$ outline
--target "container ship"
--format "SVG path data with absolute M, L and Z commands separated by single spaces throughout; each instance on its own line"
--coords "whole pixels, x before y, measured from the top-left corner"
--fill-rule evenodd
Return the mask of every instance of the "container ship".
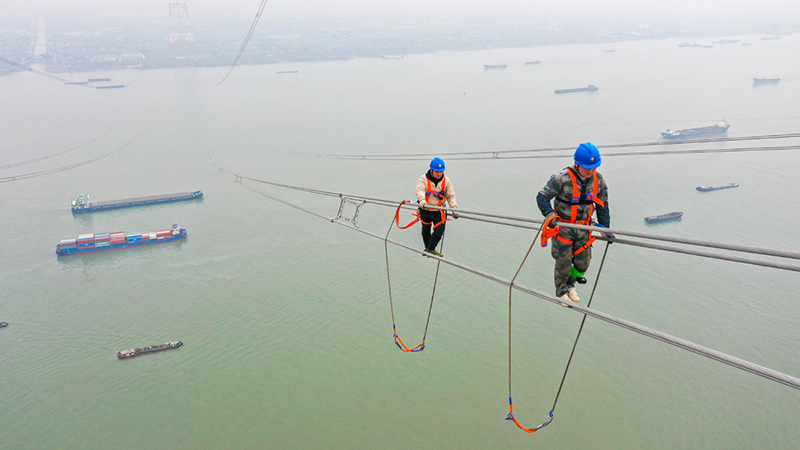
M 94 86 L 95 89 L 112 89 L 123 88 L 126 86 L 124 85 L 106 85 L 104 86 Z
M 769 77 L 765 78 L 753 78 L 753 85 L 774 84 L 780 83 L 781 79 L 782 78 L 776 77 Z
M 495 65 L 484 65 L 484 69 L 486 70 L 495 69 L 505 69 L 507 68 L 507 64 L 499 64 Z
M 179 228 L 178 224 L 174 224 L 171 229 L 165 229 L 134 234 L 126 234 L 122 231 L 118 232 L 94 234 L 85 234 L 79 235 L 77 239 L 62 240 L 57 246 L 56 251 L 57 255 L 68 255 L 79 254 L 133 247 L 170 242 L 182 239 L 187 236 L 187 232 L 184 228 Z
M 593 85 L 589 85 L 586 87 L 578 88 L 564 89 L 560 89 L 554 90 L 555 94 L 561 94 L 579 92 L 588 92 L 597 91 L 599 88 Z
M 723 120 L 723 121 L 711 126 L 679 130 L 669 130 L 661 133 L 662 137 L 668 139 L 678 139 L 687 138 L 710 135 L 725 133 L 730 128 L 730 124 Z
M 204 195 L 202 190 L 190 192 L 184 192 L 123 199 L 95 202 L 90 202 L 88 195 L 81 194 L 77 199 L 72 201 L 72 213 L 79 213 L 90 212 L 129 207 L 140 206 L 191 200 L 200 198 Z
M 724 189 L 739 187 L 738 183 L 733 182 L 728 184 L 722 185 L 714 185 L 716 186 L 709 185 L 705 185 L 697 186 L 696 189 L 702 192 L 714 191 Z
M 676 212 L 672 212 L 664 214 L 646 217 L 644 218 L 645 222 L 650 223 L 656 223 L 675 220 L 681 220 L 683 213 L 679 211 L 674 211 Z
M 137 356 L 169 350 L 181 348 L 184 344 L 180 341 L 172 341 L 163 344 L 150 346 L 141 348 L 135 348 L 126 350 L 118 351 L 118 359 L 125 359 Z

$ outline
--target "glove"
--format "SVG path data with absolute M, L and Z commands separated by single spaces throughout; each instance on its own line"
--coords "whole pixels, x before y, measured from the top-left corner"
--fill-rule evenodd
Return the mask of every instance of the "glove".
M 614 243 L 611 241 L 617 237 L 612 233 L 608 232 L 603 232 L 603 236 L 607 241 L 609 244 Z M 598 223 L 593 226 L 604 228 L 608 228 L 603 225 Z
M 558 219 L 555 219 L 549 223 L 549 228 L 554 228 L 556 227 L 558 223 Z M 556 212 L 552 212 L 546 216 L 545 221 L 549 219 L 553 216 L 557 216 L 557 214 Z
M 428 203 L 424 200 L 418 202 L 418 208 L 421 209 L 425 209 L 425 207 L 427 204 Z
M 459 217 L 459 213 L 457 211 L 453 210 L 452 213 L 452 217 L 457 220 Z

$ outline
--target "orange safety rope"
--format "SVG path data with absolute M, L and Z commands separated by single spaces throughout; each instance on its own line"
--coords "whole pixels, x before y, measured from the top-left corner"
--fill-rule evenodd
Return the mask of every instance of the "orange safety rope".
M 415 347 L 411 348 L 405 345 L 397 333 L 397 329 L 394 314 L 388 252 L 388 236 L 395 225 L 399 228 L 404 229 L 408 228 L 420 220 L 419 213 L 413 213 L 418 218 L 405 226 L 400 226 L 399 221 L 399 211 L 403 205 L 411 201 L 405 200 L 398 205 L 394 219 L 390 225 L 384 238 L 388 288 L 392 321 L 392 327 L 395 343 L 400 350 L 406 352 L 418 352 L 424 350 L 425 346 L 425 342 L 429 325 L 438 278 L 441 260 L 437 261 L 437 266 L 426 324 L 423 335 L 422 342 Z M 442 241 L 440 249 L 443 249 L 444 241 L 444 237 L 442 237 Z M 443 222 L 442 220 L 437 226 Z
M 512 381 L 512 354 L 511 350 L 512 344 L 512 322 L 511 318 L 512 304 L 512 293 L 514 282 L 525 263 L 540 233 L 542 234 L 542 246 L 546 246 L 545 234 L 550 233 L 547 229 L 548 224 L 558 216 L 553 215 L 542 223 L 541 227 L 534 238 L 523 260 L 509 284 L 509 315 L 508 328 L 509 332 L 508 343 L 508 367 L 509 381 L 508 385 L 509 391 L 509 412 L 505 420 L 511 420 L 521 429 L 529 433 L 533 433 L 549 424 L 553 419 L 553 412 L 554 408 L 550 411 L 547 419 L 541 424 L 532 428 L 527 428 L 520 424 L 513 413 L 513 406 L 511 393 Z M 554 229 L 557 235 L 558 230 Z M 543 229 L 546 232 L 542 233 Z

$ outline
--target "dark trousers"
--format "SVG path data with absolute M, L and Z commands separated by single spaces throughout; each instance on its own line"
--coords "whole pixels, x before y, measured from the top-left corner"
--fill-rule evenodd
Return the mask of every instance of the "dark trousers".
M 434 228 L 432 227 L 442 221 L 442 213 L 438 210 L 420 210 L 420 222 L 422 222 L 422 238 L 426 249 L 435 250 L 443 236 L 445 231 L 445 223 L 442 223 Z M 426 221 L 429 224 L 425 224 Z

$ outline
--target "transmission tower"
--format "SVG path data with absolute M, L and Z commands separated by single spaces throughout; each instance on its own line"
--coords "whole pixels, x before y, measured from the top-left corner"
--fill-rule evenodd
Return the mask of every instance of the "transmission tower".
M 196 57 L 195 43 L 192 33 L 187 4 L 184 2 L 174 2 L 169 4 L 170 42 L 172 56 L 176 58 Z

